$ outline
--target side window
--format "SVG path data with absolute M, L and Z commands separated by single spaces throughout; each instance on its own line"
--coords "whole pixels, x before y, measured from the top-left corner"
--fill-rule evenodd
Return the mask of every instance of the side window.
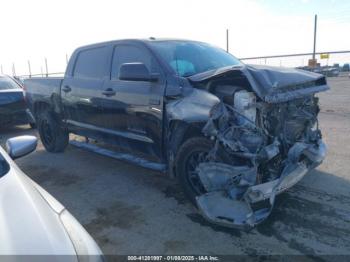
M 153 57 L 148 51 L 143 49 L 136 46 L 128 45 L 117 45 L 114 50 L 112 66 L 111 75 L 111 79 L 119 79 L 119 70 L 121 65 L 125 63 L 140 62 L 145 64 L 145 65 L 151 73 L 159 73 L 159 67 L 157 61 Z
M 73 77 L 89 78 L 94 78 L 101 79 L 109 74 L 109 53 L 107 47 L 98 47 L 96 48 L 89 49 L 81 51 L 78 55 L 76 63 L 74 68 L 74 72 Z

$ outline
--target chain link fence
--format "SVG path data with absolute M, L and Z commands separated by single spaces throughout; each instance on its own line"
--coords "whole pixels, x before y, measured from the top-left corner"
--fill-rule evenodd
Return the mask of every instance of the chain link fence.
M 340 75 L 347 75 L 346 72 L 349 72 L 350 56 L 350 51 L 337 51 L 333 52 L 317 53 L 316 57 L 318 65 L 317 68 L 308 67 L 309 61 L 312 57 L 312 53 L 304 54 L 295 54 L 275 56 L 249 57 L 240 59 L 247 64 L 252 64 L 287 67 L 297 68 L 301 68 L 321 73 L 324 73 L 324 71 L 337 69 L 340 73 Z M 49 61 L 45 57 L 43 65 L 40 66 L 41 72 L 32 73 L 32 66 L 31 61 L 27 61 L 27 72 L 23 72 L 23 66 L 21 72 L 17 72 L 16 69 L 15 64 L 12 64 L 12 72 L 9 72 L 9 66 L 6 67 L 7 71 L 4 70 L 4 66 L 0 63 L 0 73 L 14 76 L 20 78 L 43 77 L 63 77 L 65 68 L 55 72 L 49 72 Z M 65 60 L 68 64 L 68 57 L 66 54 Z

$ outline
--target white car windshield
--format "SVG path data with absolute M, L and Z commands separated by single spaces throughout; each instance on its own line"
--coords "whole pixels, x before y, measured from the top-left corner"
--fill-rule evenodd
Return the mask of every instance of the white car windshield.
M 5 76 L 0 76 L 0 90 L 15 89 L 21 88 L 20 87 L 14 80 L 9 77 Z
M 0 178 L 6 174 L 9 170 L 9 165 L 6 160 L 5 160 L 1 154 L 0 155 Z

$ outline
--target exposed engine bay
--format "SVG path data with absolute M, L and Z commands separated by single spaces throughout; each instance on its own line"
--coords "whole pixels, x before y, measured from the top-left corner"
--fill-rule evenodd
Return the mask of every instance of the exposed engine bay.
M 192 79 L 197 88 L 210 92 L 219 98 L 220 102 L 210 109 L 210 117 L 202 131 L 205 135 L 215 141 L 215 145 L 208 157 L 208 162 L 200 163 L 197 169 L 198 176 L 206 192 L 196 198 L 198 207 L 206 219 L 212 222 L 226 226 L 254 226 L 266 219 L 271 212 L 275 201 L 275 196 L 299 182 L 307 172 L 320 164 L 326 155 L 326 147 L 322 141 L 317 118 L 319 111 L 318 99 L 315 95 L 316 92 L 323 91 L 328 89 L 324 78 L 314 74 L 312 81 L 308 80 L 282 82 L 286 79 L 278 76 L 277 81 L 271 81 L 274 76 L 260 74 L 254 75 L 255 68 L 247 71 L 241 70 L 234 70 L 199 79 Z M 217 150 L 224 150 L 230 157 L 231 163 L 223 163 L 216 160 Z M 262 81 L 270 81 L 270 88 L 268 91 L 267 84 Z

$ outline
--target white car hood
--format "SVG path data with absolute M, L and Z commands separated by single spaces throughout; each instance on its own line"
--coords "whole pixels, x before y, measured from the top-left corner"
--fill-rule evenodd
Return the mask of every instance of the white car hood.
M 40 194 L 49 194 L 38 186 L 17 167 L 12 160 L 8 158 L 0 146 L 0 152 L 10 164 L 11 167 L 9 172 L 0 178 L 0 255 L 69 255 L 72 260 L 76 259 L 76 253 L 73 245 L 59 217 L 59 213 L 63 211 L 64 207 L 57 202 L 52 208 Z

